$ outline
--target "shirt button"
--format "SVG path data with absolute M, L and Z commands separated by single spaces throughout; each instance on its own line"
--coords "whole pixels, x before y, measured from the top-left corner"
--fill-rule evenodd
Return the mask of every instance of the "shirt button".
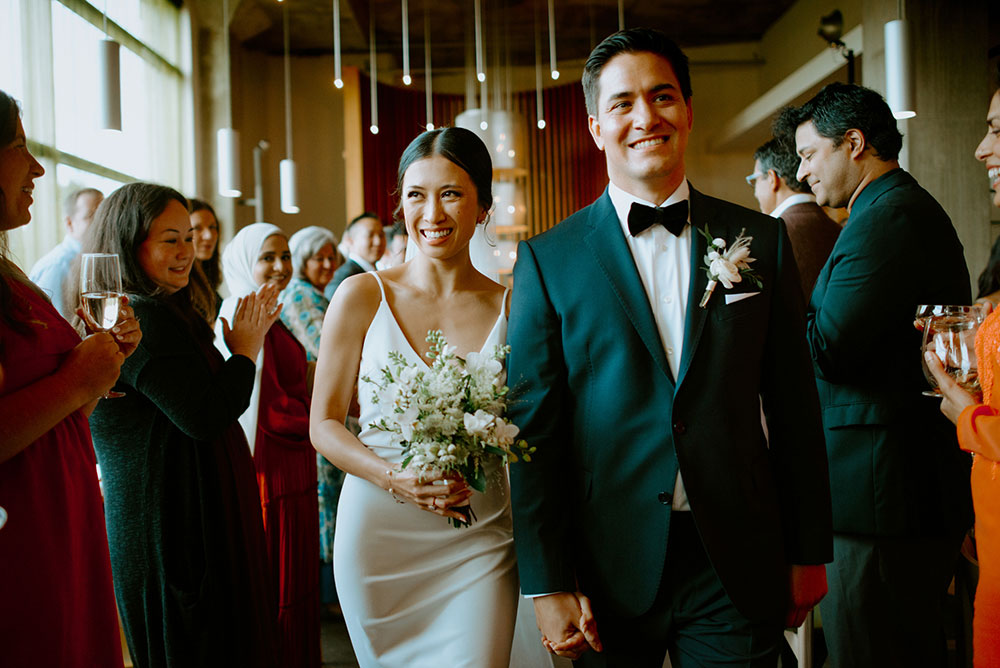
M 672 502 L 672 497 L 670 493 L 664 492 L 660 492 L 657 497 L 659 502 L 664 505 L 670 505 Z
M 675 433 L 679 435 L 683 435 L 686 431 L 686 425 L 682 421 L 678 421 L 673 424 L 673 429 Z
M 667 354 L 669 355 L 673 355 L 673 348 L 668 347 L 666 350 Z
M 672 304 L 673 301 L 671 296 L 664 296 L 662 299 L 663 303 L 668 304 Z

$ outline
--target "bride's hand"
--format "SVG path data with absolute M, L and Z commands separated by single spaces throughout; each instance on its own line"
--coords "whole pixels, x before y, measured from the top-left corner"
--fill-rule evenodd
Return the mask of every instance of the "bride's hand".
M 466 516 L 453 509 L 468 504 L 473 492 L 466 482 L 454 475 L 439 474 L 435 475 L 422 474 L 404 469 L 392 468 L 386 470 L 387 489 L 397 501 L 413 503 L 423 510 L 445 517 L 449 517 L 465 522 Z

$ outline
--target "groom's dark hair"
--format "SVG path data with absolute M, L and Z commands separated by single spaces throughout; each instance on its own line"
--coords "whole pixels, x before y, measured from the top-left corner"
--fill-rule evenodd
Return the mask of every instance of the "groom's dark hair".
M 648 28 L 633 28 L 617 32 L 603 40 L 591 53 L 585 65 L 582 80 L 588 114 L 596 116 L 599 93 L 599 78 L 605 64 L 620 53 L 636 53 L 647 52 L 661 56 L 670 63 L 678 80 L 684 100 L 690 99 L 692 92 L 688 61 L 687 57 L 676 43 L 661 31 Z

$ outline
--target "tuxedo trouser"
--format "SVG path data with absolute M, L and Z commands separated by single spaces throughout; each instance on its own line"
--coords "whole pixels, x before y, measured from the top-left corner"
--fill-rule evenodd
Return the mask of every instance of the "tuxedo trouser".
M 604 651 L 600 653 L 589 651 L 573 664 L 579 668 L 661 668 L 668 650 L 672 668 L 730 667 L 755 668 L 776 666 L 782 637 L 782 620 L 765 623 L 753 623 L 738 612 L 726 594 L 708 558 L 690 512 L 674 511 L 671 518 L 665 569 L 656 599 L 650 610 L 636 618 L 614 618 L 603 616 L 595 604 L 594 612 Z
M 885 668 L 921 666 L 947 666 L 945 627 L 947 589 L 954 574 L 964 532 L 950 537 L 888 538 L 846 534 L 834 534 L 834 562 L 827 566 L 828 593 L 820 604 L 823 629 L 832 668 Z

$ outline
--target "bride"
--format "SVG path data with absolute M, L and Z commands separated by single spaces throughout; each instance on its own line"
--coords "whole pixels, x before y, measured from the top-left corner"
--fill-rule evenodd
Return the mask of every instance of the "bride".
M 508 667 L 518 596 L 507 479 L 502 469 L 492 471 L 485 494 L 475 493 L 462 480 L 450 477 L 423 478 L 401 465 L 401 450 L 386 433 L 370 426 L 380 420 L 380 407 L 373 402 L 373 386 L 358 378 L 373 377 L 389 362 L 389 351 L 399 351 L 409 362 L 427 362 L 427 331 L 440 329 L 460 357 L 472 351 L 489 352 L 506 340 L 507 290 L 474 269 L 468 248 L 477 226 L 485 223 L 492 203 L 492 167 L 488 149 L 474 133 L 457 127 L 421 133 L 403 152 L 398 171 L 399 207 L 417 254 L 401 266 L 348 278 L 337 290 L 324 321 L 311 414 L 311 436 L 316 449 L 347 474 L 340 500 L 334 550 L 335 581 L 352 643 L 361 667 L 477 666 Z M 356 437 L 343 425 L 357 382 L 362 432 Z M 456 508 L 470 504 L 478 520 L 468 528 L 454 529 L 446 518 L 465 519 Z

